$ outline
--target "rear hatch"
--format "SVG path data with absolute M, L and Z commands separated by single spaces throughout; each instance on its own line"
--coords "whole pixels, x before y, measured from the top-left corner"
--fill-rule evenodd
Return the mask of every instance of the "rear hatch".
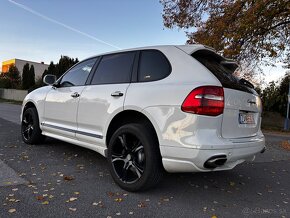
M 238 138 L 251 137 L 256 136 L 260 128 L 261 116 L 261 110 L 262 108 L 260 99 L 251 83 L 243 79 L 239 79 L 233 74 L 237 66 L 234 62 L 230 62 L 230 61 L 218 55 L 214 52 L 209 50 L 200 50 L 193 53 L 192 56 L 205 66 L 206 68 L 214 74 L 221 83 L 224 88 L 224 111 L 223 115 L 221 133 L 223 138 Z

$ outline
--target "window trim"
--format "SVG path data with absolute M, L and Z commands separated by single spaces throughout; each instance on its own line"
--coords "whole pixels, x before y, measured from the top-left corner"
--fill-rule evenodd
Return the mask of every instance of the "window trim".
M 156 49 L 142 49 L 144 50 L 139 50 L 140 54 L 139 52 L 138 61 L 137 74 L 136 83 L 146 83 L 150 82 L 159 81 L 164 79 L 168 77 L 172 72 L 172 66 L 166 55 L 160 50 Z M 160 53 L 160 54 L 164 56 L 165 59 L 168 64 L 169 68 L 169 72 L 166 76 L 159 79 L 146 81 L 140 81 L 139 79 L 139 75 L 140 63 L 142 56 L 142 52 L 144 51 L 156 51 Z
M 64 73 L 61 76 L 57 81 L 56 84 L 58 85 L 55 87 L 60 88 L 67 88 L 69 87 L 63 87 L 60 85 L 61 81 L 66 74 L 70 72 L 70 70 L 82 63 L 89 60 L 96 59 L 91 71 L 90 72 L 86 81 L 84 85 L 78 85 L 72 86 L 69 88 L 73 87 L 87 86 L 87 82 L 90 77 L 90 76 L 92 73 L 96 65 L 99 61 L 100 60 L 99 56 L 93 56 L 95 57 L 91 57 L 83 60 L 75 64 L 71 67 Z
M 134 71 L 138 68 L 135 65 L 139 63 L 135 60 L 138 58 L 138 50 L 130 50 L 132 51 L 127 51 L 121 52 L 111 53 L 103 55 L 101 55 L 99 60 L 95 68 L 91 76 L 90 81 L 88 81 L 87 85 L 102 85 L 119 84 L 128 84 L 132 83 L 132 78 L 135 73 L 132 71 Z M 101 62 L 103 58 L 104 57 L 112 55 L 122 54 L 126 54 L 127 53 L 134 53 L 133 65 L 132 65 L 131 69 L 131 73 L 129 82 L 125 82 L 111 83 L 106 83 L 92 84 L 93 79 Z

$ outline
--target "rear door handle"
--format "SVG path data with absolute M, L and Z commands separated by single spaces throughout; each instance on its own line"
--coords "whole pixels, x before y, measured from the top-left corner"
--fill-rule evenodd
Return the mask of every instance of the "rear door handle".
M 123 96 L 123 93 L 120 91 L 116 91 L 112 93 L 111 96 L 115 97 L 119 97 Z
M 71 97 L 76 98 L 80 96 L 80 94 L 76 92 L 72 94 L 71 93 Z

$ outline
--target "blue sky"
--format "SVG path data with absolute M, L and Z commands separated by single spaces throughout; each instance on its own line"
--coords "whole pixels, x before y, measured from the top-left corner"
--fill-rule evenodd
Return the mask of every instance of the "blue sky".
M 53 0 L 47 1 L 25 0 L 16 0 L 14 1 L 26 6 L 43 15 L 111 44 L 121 48 L 126 48 L 160 44 L 185 44 L 186 37 L 183 31 L 164 29 L 162 21 L 162 5 L 156 0 L 148 0 L 144 1 L 138 0 L 100 0 L 96 1 L 90 0 L 85 1 L 67 0 Z M 0 6 L 1 10 L 0 15 L 1 24 L 0 45 L 0 61 L 13 58 L 27 59 L 35 61 L 44 61 L 47 63 L 52 60 L 57 61 L 61 55 L 67 55 L 71 57 L 78 57 L 82 59 L 92 55 L 107 51 L 116 50 L 116 48 L 104 44 L 52 22 L 35 15 L 25 10 L 6 0 L 0 0 Z
M 78 0 L 51 0 L 47 1 L 41 0 L 12 0 L 52 20 L 44 19 L 14 4 L 8 0 L 0 0 L 0 24 L 1 29 L 0 40 L 0 62 L 14 58 L 29 60 L 38 62 L 43 61 L 48 64 L 51 61 L 57 62 L 61 55 L 67 55 L 71 57 L 78 57 L 80 60 L 99 53 L 116 50 L 115 47 L 125 48 L 164 44 L 184 44 L 186 41 L 185 33 L 181 30 L 175 29 L 172 30 L 164 28 L 162 20 L 162 6 L 158 0 L 88 0 L 84 1 Z M 275 68 L 263 68 L 267 76 L 266 81 L 276 79 L 284 74 L 285 70 L 280 67 Z M 104 41 L 105 43 L 98 42 L 96 39 Z M 110 46 L 104 43 L 112 44 L 114 47 Z M 71 31 L 72 27 L 76 31 Z

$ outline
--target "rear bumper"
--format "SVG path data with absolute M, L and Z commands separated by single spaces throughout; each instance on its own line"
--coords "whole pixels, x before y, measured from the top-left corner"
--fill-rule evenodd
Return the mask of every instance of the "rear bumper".
M 213 149 L 201 149 L 180 147 L 160 146 L 160 150 L 161 152 L 163 165 L 166 171 L 171 172 L 201 172 L 216 171 L 233 169 L 237 165 L 245 161 L 250 161 L 254 160 L 256 154 L 264 150 L 265 146 L 265 141 L 264 136 L 260 136 L 254 139 L 248 140 L 228 141 L 230 148 L 224 149 L 216 149 L 220 147 L 215 145 Z M 220 155 L 226 155 L 227 161 L 221 166 L 217 167 L 213 169 L 209 169 L 204 167 L 204 163 L 209 159 L 214 156 L 218 156 Z M 223 144 L 221 147 L 225 146 Z

